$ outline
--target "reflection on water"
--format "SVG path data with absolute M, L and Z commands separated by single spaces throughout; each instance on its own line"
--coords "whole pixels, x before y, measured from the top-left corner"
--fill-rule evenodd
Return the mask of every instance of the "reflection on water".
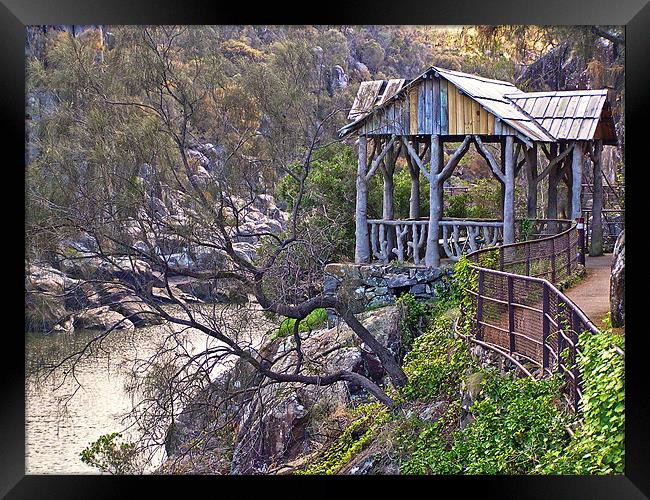
M 98 470 L 81 462 L 80 452 L 101 435 L 124 430 L 126 424 L 123 417 L 132 408 L 132 402 L 124 387 L 127 377 L 127 370 L 133 360 L 147 358 L 152 354 L 163 338 L 168 337 L 171 331 L 168 324 L 137 329 L 129 332 L 115 331 L 94 346 L 90 357 L 81 360 L 65 379 L 61 373 L 42 381 L 33 374 L 28 375 L 26 383 L 26 474 L 97 474 Z M 72 335 L 44 336 L 29 335 L 26 340 L 27 364 L 28 373 L 40 365 L 57 360 L 80 349 L 101 332 L 76 332 Z M 237 331 L 246 330 L 245 334 L 255 347 L 270 326 L 257 311 L 252 319 L 250 312 L 238 314 L 228 308 L 228 324 L 235 322 Z M 194 330 L 186 330 L 176 335 L 190 353 L 196 353 L 219 343 Z M 135 440 L 138 436 L 132 428 L 124 432 L 124 440 Z M 164 452 L 161 448 L 156 461 L 162 460 Z M 212 317 L 216 311 L 212 307 L 207 311 Z

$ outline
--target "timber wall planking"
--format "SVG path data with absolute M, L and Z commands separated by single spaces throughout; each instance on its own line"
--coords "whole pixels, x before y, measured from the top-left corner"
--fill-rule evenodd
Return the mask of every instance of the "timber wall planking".
M 478 102 L 458 90 L 456 86 L 444 79 L 432 77 L 422 80 L 382 108 L 376 110 L 369 118 L 362 128 L 362 135 L 456 135 L 460 136 L 469 134 L 486 135 L 516 135 L 516 131 L 486 109 Z

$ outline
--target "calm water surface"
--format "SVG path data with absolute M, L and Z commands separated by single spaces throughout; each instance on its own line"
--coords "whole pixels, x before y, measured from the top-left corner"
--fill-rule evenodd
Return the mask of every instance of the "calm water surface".
M 126 424 L 123 418 L 133 404 L 124 386 L 128 378 L 127 371 L 133 360 L 147 358 L 152 354 L 160 341 L 171 334 L 169 325 L 158 325 L 127 332 L 113 332 L 102 341 L 101 348 L 78 364 L 74 374 L 64 379 L 60 374 L 42 381 L 32 374 L 26 378 L 26 474 L 99 474 L 98 469 L 86 465 L 80 461 L 80 452 L 103 434 L 122 431 Z M 67 354 L 79 349 L 100 332 L 78 331 L 71 335 L 47 336 L 28 335 L 26 339 L 27 370 L 45 360 L 60 360 Z M 218 311 L 240 331 L 246 330 L 245 337 L 258 346 L 263 334 L 273 325 L 265 320 L 259 312 L 238 314 L 229 309 Z M 177 334 L 188 352 L 195 353 L 219 343 L 194 329 Z M 137 431 L 127 430 L 124 434 L 126 441 L 138 438 Z M 160 447 L 152 469 L 164 459 L 164 450 Z M 212 375 L 222 371 L 223 367 L 216 367 Z M 214 314 L 215 310 L 211 307 L 207 314 Z M 64 403 L 74 391 L 74 396 Z

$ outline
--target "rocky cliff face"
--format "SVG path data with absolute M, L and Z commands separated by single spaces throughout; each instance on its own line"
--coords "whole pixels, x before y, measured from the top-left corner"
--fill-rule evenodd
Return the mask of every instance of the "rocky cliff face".
M 610 283 L 610 299 L 611 321 L 613 327 L 622 327 L 625 323 L 625 230 L 623 230 L 617 239 L 614 249 L 613 259 Z
M 168 460 L 161 469 L 166 472 L 251 474 L 276 472 L 292 461 L 318 450 L 326 442 L 340 433 L 346 423 L 340 419 L 348 406 L 366 399 L 366 393 L 359 387 L 343 382 L 324 387 L 295 384 L 260 384 L 261 380 L 245 363 L 238 363 L 235 367 L 197 396 L 193 404 L 182 412 L 168 432 L 167 445 Z M 329 373 L 340 370 L 348 370 L 365 375 L 377 383 L 383 384 L 386 376 L 378 359 L 354 334 L 346 325 L 340 324 L 333 327 L 317 330 L 306 336 L 302 344 L 305 372 Z M 380 342 L 397 352 L 401 345 L 398 309 L 391 306 L 359 315 L 360 320 Z M 296 353 L 293 349 L 293 338 L 274 339 L 262 349 L 286 354 L 276 371 L 289 370 L 296 362 Z M 255 389 L 249 396 L 244 396 L 245 390 Z
M 28 331 L 49 333 L 64 331 L 71 333 L 75 328 L 127 328 L 159 323 L 151 308 L 128 287 L 140 290 L 153 302 L 162 304 L 171 302 L 162 271 L 143 259 L 135 257 L 111 257 L 111 262 L 99 256 L 97 243 L 92 237 L 80 236 L 76 239 L 60 241 L 58 251 L 46 261 L 28 263 L 26 267 L 26 327 Z M 189 247 L 181 236 L 182 229 L 191 225 L 193 215 L 191 209 L 182 205 L 180 193 L 165 189 L 160 197 L 148 196 L 139 219 L 148 222 L 153 215 L 158 224 L 142 224 L 135 218 L 125 223 L 127 243 L 145 253 L 152 252 L 166 260 L 172 271 L 166 276 L 173 296 L 187 302 L 199 301 L 228 303 L 245 301 L 248 293 L 237 280 L 229 279 L 200 280 L 183 274 L 189 272 L 231 268 L 232 263 L 225 251 L 207 246 Z M 241 223 L 237 226 L 228 227 L 235 252 L 245 259 L 254 261 L 262 243 L 260 234 L 280 234 L 285 230 L 288 217 L 287 213 L 280 209 L 272 196 L 261 194 L 250 204 L 239 198 L 232 199 Z M 146 228 L 155 226 L 170 229 L 153 232 Z M 214 169 L 209 160 L 206 156 L 204 162 L 207 168 Z

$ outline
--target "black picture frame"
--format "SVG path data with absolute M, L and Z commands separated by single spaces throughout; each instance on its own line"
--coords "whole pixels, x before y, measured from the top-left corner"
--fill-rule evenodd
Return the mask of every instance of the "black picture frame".
M 632 242 L 630 246 L 634 273 L 628 273 L 628 291 L 648 284 L 641 251 L 647 234 L 642 175 L 650 169 L 643 153 L 647 150 L 650 94 L 650 5 L 647 0 L 589 1 L 546 0 L 542 2 L 466 0 L 444 0 L 426 3 L 420 0 L 344 2 L 336 1 L 283 7 L 276 2 L 263 5 L 172 0 L 123 1 L 75 0 L 0 0 L 0 114 L 7 146 L 1 155 L 5 196 L 4 229 L 12 223 L 17 234 L 24 234 L 24 221 L 13 193 L 24 193 L 24 125 L 24 86 L 25 26 L 37 24 L 450 24 L 589 24 L 626 25 L 626 161 L 627 207 L 628 221 Z M 626 384 L 626 473 L 621 476 L 457 476 L 357 478 L 326 478 L 333 485 L 368 487 L 377 484 L 382 490 L 387 483 L 416 482 L 418 489 L 404 491 L 440 493 L 442 485 L 452 488 L 456 496 L 475 495 L 504 498 L 588 498 L 593 499 L 646 498 L 650 496 L 649 462 L 650 434 L 650 372 L 645 365 L 647 332 L 644 328 L 645 295 L 640 287 L 641 293 L 627 293 Z M 156 490 L 171 493 L 171 488 L 183 489 L 204 485 L 216 494 L 223 494 L 223 486 L 262 486 L 270 493 L 269 486 L 286 491 L 299 478 L 275 477 L 191 477 L 25 476 L 25 434 L 24 339 L 18 331 L 23 320 L 20 314 L 24 275 L 20 262 L 24 250 L 17 237 L 5 241 L 4 247 L 11 251 L 5 276 L 9 298 L 17 301 L 15 308 L 6 303 L 6 316 L 16 320 L 16 326 L 5 327 L 0 414 L 0 496 L 11 498 L 112 498 L 133 496 L 135 485 L 145 485 L 148 495 L 154 495 Z M 307 15 L 310 7 L 318 11 L 318 16 Z M 301 481 L 321 481 L 325 478 L 301 479 Z M 16 286 L 8 286 L 14 278 Z

